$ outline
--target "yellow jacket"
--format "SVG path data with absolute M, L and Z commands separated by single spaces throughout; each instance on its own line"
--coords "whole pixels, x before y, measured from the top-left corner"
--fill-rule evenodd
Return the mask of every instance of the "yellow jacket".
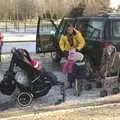
M 73 48 L 75 48 L 79 50 L 81 50 L 85 45 L 85 41 L 81 33 L 75 29 L 76 34 L 73 36 L 73 46 L 70 46 L 67 36 L 63 35 L 61 35 L 59 43 L 60 49 L 63 51 L 68 51 Z

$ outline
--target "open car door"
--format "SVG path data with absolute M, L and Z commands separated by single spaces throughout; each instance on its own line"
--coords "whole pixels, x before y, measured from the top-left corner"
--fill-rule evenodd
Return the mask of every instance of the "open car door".
M 37 27 L 36 42 L 36 53 L 41 53 L 52 52 L 56 50 L 56 42 L 57 44 L 55 37 L 58 30 L 60 24 L 60 20 L 57 20 L 55 21 L 51 19 L 41 19 L 39 16 Z

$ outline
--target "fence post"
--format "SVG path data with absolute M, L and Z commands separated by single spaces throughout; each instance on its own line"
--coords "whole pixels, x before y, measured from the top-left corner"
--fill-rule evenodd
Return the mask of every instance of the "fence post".
M 26 20 L 25 18 L 24 27 L 24 32 L 26 32 Z
M 5 26 L 5 30 L 7 33 L 7 21 L 6 19 Z
M 20 28 L 19 24 L 19 20 L 17 20 L 17 25 L 18 33 Z

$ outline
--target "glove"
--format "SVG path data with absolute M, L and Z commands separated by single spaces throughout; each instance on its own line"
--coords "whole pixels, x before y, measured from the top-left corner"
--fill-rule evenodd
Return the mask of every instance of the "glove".
M 80 50 L 76 49 L 76 52 L 80 52 Z

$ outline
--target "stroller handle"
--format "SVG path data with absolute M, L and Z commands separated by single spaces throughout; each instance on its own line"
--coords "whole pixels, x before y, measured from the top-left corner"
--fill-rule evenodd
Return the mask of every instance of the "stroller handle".
M 16 50 L 15 46 L 14 48 L 11 49 L 11 53 L 13 54 Z

